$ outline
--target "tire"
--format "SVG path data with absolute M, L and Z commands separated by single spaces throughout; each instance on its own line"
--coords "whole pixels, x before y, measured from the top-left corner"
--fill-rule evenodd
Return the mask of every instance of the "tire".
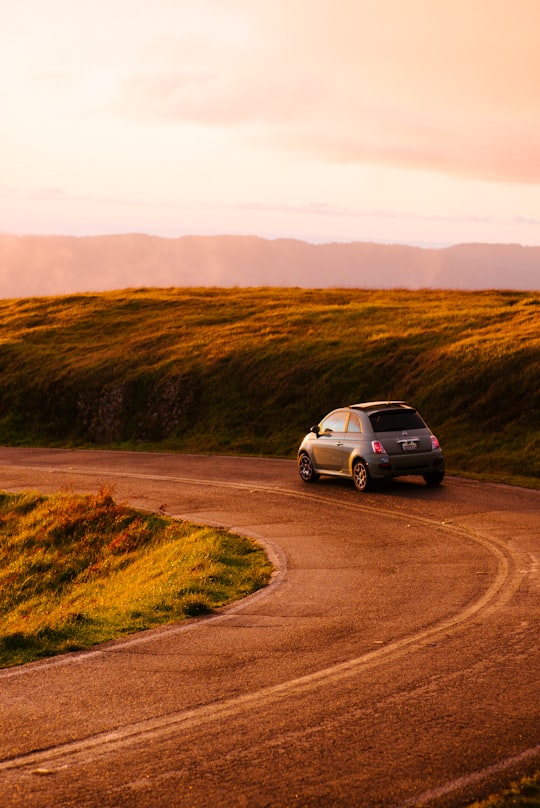
M 434 472 L 430 472 L 423 475 L 423 478 L 427 485 L 431 487 L 435 487 L 441 484 L 443 480 L 445 475 L 445 471 L 436 471 Z
M 372 483 L 366 463 L 362 460 L 358 459 L 354 461 L 352 469 L 352 476 L 354 484 L 357 490 L 363 492 L 367 491 L 372 487 Z
M 298 458 L 298 470 L 302 480 L 307 483 L 315 483 L 319 478 L 319 474 L 315 471 L 310 457 L 305 452 Z

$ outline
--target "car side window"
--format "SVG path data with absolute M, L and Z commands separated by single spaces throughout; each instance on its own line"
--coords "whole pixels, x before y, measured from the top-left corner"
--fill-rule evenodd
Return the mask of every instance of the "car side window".
M 362 431 L 359 417 L 356 413 L 351 413 L 350 416 L 347 429 L 347 432 L 359 433 Z
M 339 411 L 330 414 L 329 416 L 322 421 L 320 431 L 321 433 L 330 432 L 344 432 L 348 413 L 345 411 Z

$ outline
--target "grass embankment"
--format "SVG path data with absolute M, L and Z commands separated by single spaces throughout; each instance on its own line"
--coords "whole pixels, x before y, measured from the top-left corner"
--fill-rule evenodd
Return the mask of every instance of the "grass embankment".
M 539 293 L 266 289 L 143 289 L 122 292 L 0 301 L 0 444 L 101 446 L 193 452 L 293 456 L 306 429 L 334 407 L 357 401 L 393 398 L 409 400 L 418 407 L 443 444 L 451 472 L 537 486 L 540 476 L 540 297 Z
M 271 573 L 271 566 L 262 549 L 249 539 L 225 531 L 196 526 L 117 504 L 107 491 L 94 495 L 59 494 L 45 497 L 35 493 L 0 494 L 0 667 L 18 664 L 63 652 L 80 649 L 134 632 L 210 612 L 267 584 Z

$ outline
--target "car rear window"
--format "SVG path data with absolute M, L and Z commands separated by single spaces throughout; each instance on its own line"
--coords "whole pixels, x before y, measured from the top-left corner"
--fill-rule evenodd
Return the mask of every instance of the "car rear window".
M 369 416 L 374 432 L 380 432 L 404 431 L 426 427 L 423 421 L 415 410 L 388 410 L 382 412 L 374 413 Z

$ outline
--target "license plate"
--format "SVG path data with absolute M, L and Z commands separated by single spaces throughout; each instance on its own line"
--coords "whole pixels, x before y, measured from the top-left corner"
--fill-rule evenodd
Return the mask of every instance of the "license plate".
M 403 452 L 404 451 L 413 451 L 417 450 L 418 446 L 416 442 L 412 441 L 403 441 L 401 444 Z

